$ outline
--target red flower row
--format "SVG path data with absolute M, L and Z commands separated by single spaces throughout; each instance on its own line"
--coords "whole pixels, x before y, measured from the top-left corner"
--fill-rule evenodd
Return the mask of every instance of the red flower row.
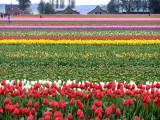
M 43 39 L 52 40 L 64 40 L 62 39 L 71 40 L 123 40 L 138 39 L 151 40 L 156 39 L 154 40 L 159 39 L 160 39 L 160 35 L 155 35 L 153 36 L 149 35 L 137 36 L 133 35 L 129 36 L 21 36 L 15 35 L 17 36 L 0 36 L 0 40 L 9 39 L 35 39 L 39 40 Z
M 17 83 L 15 80 L 12 85 L 3 80 L 1 83 L 0 92 L 0 100 L 5 102 L 0 107 L 0 115 L 6 117 L 5 114 L 9 115 L 10 112 L 13 117 L 25 116 L 29 119 L 26 120 L 34 120 L 34 117 L 39 117 L 39 120 L 52 120 L 50 119 L 59 120 L 66 120 L 81 119 L 85 119 L 96 118 L 96 120 L 102 120 L 100 119 L 109 120 L 109 116 L 116 115 L 116 120 L 122 120 L 122 119 L 118 119 L 123 113 L 123 119 L 126 120 L 128 114 L 125 114 L 127 108 L 131 115 L 135 110 L 134 120 L 139 120 L 141 119 L 137 116 L 140 111 L 141 112 L 142 107 L 139 112 L 137 108 L 138 106 L 144 105 L 143 109 L 147 109 L 147 108 L 151 103 L 153 113 L 157 113 L 159 108 L 160 106 L 160 93 L 159 91 L 160 87 L 160 83 L 149 85 L 145 86 L 141 83 L 137 85 L 123 84 L 121 82 L 115 83 L 116 82 L 107 83 L 102 86 L 101 84 L 95 84 L 91 82 L 87 82 L 83 84 L 74 83 L 68 84 L 64 83 L 63 85 L 58 87 L 55 83 L 46 83 L 44 85 L 37 83 L 28 89 L 24 88 L 22 82 Z M 38 111 L 39 112 L 43 110 L 46 111 L 41 115 L 37 116 Z M 160 117 L 158 114 L 155 114 L 155 117 Z M 75 90 L 80 88 L 82 91 Z M 158 107 L 153 108 L 154 104 Z M 64 117 L 67 113 L 67 117 L 65 119 Z M 129 106 L 135 106 L 133 107 L 127 107 Z M 89 113 L 86 113 L 87 109 Z M 65 115 L 62 115 L 64 111 Z M 150 107 L 147 111 L 151 109 Z

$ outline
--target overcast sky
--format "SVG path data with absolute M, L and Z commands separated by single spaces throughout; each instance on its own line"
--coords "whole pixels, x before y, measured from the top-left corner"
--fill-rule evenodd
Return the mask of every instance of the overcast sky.
M 76 0 L 76 5 L 97 5 L 106 4 L 111 0 Z M 4 0 L 0 0 L 0 4 L 11 4 L 11 1 L 12 1 L 12 4 L 16 4 L 19 3 L 15 0 Z M 40 0 L 31 0 L 31 3 L 39 3 Z M 43 0 L 47 2 L 50 0 Z M 68 0 L 64 0 L 66 1 Z

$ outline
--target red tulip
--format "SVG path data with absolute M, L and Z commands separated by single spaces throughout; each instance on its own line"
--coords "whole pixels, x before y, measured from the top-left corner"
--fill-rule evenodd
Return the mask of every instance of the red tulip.
M 28 101 L 28 106 L 32 106 L 32 101 Z
M 34 120 L 34 117 L 30 114 L 27 119 L 28 120 Z
M 48 115 L 46 115 L 44 119 L 46 120 L 50 120 L 50 116 Z
M 11 99 L 10 98 L 6 98 L 4 101 L 5 104 L 12 104 Z
M 127 99 L 125 100 L 124 101 L 124 106 L 128 106 L 129 104 L 129 100 Z
M 145 110 L 147 108 L 147 104 L 144 104 L 143 108 L 144 107 Z
M 3 112 L 3 109 L 1 107 L 0 109 L 0 114 L 4 113 Z
M 120 115 L 121 113 L 120 108 L 117 108 L 116 111 L 116 115 Z
M 70 101 L 70 105 L 74 105 L 75 103 L 75 98 L 72 98 Z
M 49 104 L 49 100 L 46 98 L 44 98 L 43 103 L 43 104 L 48 105 Z
M 66 107 L 66 104 L 62 98 L 59 103 L 59 108 L 62 109 Z
M 59 104 L 57 101 L 51 101 L 50 107 L 57 107 Z
M 44 113 L 46 117 L 47 115 L 51 116 L 54 114 L 52 113 L 48 111 Z
M 62 117 L 62 113 L 58 111 L 57 110 L 54 114 L 54 118 L 59 117 L 63 118 Z
M 71 113 L 70 113 L 67 118 L 69 119 L 67 120 L 73 120 L 73 117 Z
M 13 113 L 13 117 L 14 115 L 15 117 L 19 115 L 19 110 L 16 108 Z
M 37 108 L 39 107 L 39 102 L 35 102 L 34 107 Z
M 105 114 L 108 116 L 110 116 L 112 114 L 113 110 L 111 106 L 110 106 L 105 110 Z
M 95 111 L 96 110 L 96 106 L 94 105 L 92 105 L 91 110 Z
M 134 120 L 139 120 L 141 119 L 137 116 L 135 116 Z
M 79 116 L 82 120 L 84 117 L 84 113 L 82 111 L 81 114 Z
M 133 105 L 134 103 L 133 99 L 129 99 L 129 105 Z
M 35 114 L 36 113 L 36 109 L 34 108 L 32 108 L 31 113 L 31 114 Z

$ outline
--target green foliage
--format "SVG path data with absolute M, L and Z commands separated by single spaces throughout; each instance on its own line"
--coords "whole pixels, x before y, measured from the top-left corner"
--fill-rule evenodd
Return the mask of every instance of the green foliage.
M 46 3 L 45 6 L 44 10 L 44 14 L 52 14 L 56 12 L 54 10 L 52 4 L 48 3 Z
M 0 32 L 1 37 L 2 36 L 4 36 L 9 35 L 7 36 L 18 35 L 29 36 L 33 35 L 42 36 L 115 36 L 113 35 L 118 36 L 134 35 L 160 35 L 160 31 L 113 31 L 115 32 L 111 31 L 60 31 L 62 32 L 56 31 L 4 31 Z
M 150 6 L 149 6 L 151 11 L 154 13 L 158 14 L 159 12 L 160 14 L 160 0 L 149 0 L 150 4 Z
M 119 9 L 120 5 L 118 1 L 116 0 L 111 0 L 108 4 L 107 6 L 108 10 L 107 8 L 109 14 L 110 13 L 115 13 L 113 14 L 118 13 L 119 13 Z
M 41 1 L 40 2 L 37 9 L 38 9 L 39 13 L 42 14 L 54 14 L 55 12 L 52 4 L 47 2 L 46 4 L 43 0 Z
M 122 81 L 128 81 L 132 80 L 137 82 L 156 81 L 160 80 L 160 63 L 159 61 L 160 57 L 159 52 L 160 54 L 160 48 L 158 45 L 128 46 L 127 45 L 123 46 L 117 46 L 111 45 L 107 46 L 89 45 L 55 45 L 0 45 L 0 79 L 18 79 L 37 80 L 41 79 L 56 80 L 60 79 L 65 80 L 71 79 L 72 80 L 86 81 L 86 80 L 95 82 L 106 81 L 115 81 L 113 80 Z
M 30 7 L 31 1 L 29 0 L 16 0 L 20 3 L 19 4 L 20 9 L 24 11 L 25 9 L 26 11 L 26 8 Z
M 45 4 L 45 2 L 43 0 L 41 1 L 40 2 L 38 5 L 37 11 L 38 10 L 40 14 L 44 14 Z

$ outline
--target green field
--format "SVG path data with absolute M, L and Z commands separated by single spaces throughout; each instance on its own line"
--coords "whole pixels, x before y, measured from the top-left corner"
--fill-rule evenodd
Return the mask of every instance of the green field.
M 0 50 L 0 80 L 6 79 L 5 80 L 9 79 L 16 80 L 20 79 L 21 80 L 25 79 L 30 80 L 38 80 L 42 79 L 49 80 L 60 80 L 58 79 L 66 80 L 70 80 L 68 79 L 74 80 L 93 81 L 97 82 L 104 81 L 128 81 L 128 82 L 132 80 L 138 83 L 141 82 L 152 81 L 158 81 L 160 78 L 160 49 L 159 45 L 138 45 L 134 46 L 122 45 L 124 46 L 118 45 L 119 46 L 113 45 L 104 46 L 90 45 L 1 45 Z

